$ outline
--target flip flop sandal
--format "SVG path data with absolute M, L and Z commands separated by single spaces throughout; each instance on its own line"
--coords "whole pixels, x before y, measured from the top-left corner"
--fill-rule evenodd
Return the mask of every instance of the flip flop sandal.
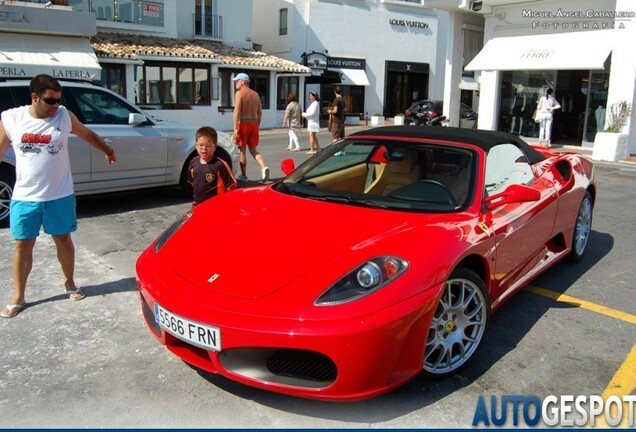
M 68 294 L 70 300 L 74 301 L 78 301 L 83 299 L 86 297 L 85 293 L 79 288 L 75 290 L 66 290 L 65 293 Z M 75 297 L 72 296 L 76 295 L 75 296 Z
M 26 302 L 22 304 L 7 304 L 5 308 L 9 311 L 6 314 L 4 311 L 0 312 L 0 317 L 5 318 L 12 318 L 19 314 L 19 312 L 26 306 Z

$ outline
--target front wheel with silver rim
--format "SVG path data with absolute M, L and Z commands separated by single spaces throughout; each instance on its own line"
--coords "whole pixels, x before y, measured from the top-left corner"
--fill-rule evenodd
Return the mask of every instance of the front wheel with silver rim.
M 584 254 L 587 249 L 587 245 L 591 234 L 592 219 L 593 211 L 593 203 L 591 194 L 586 192 L 581 204 L 577 217 L 574 229 L 572 244 L 572 249 L 568 257 L 570 261 L 578 262 L 582 259 Z
M 15 170 L 13 166 L 3 163 L 0 167 L 0 227 L 5 227 L 9 225 L 9 216 L 10 204 L 14 186 L 15 184 Z
M 424 372 L 431 376 L 441 378 L 455 373 L 469 362 L 481 344 L 490 318 L 490 306 L 484 282 L 477 274 L 466 268 L 458 267 L 447 281 L 430 326 L 425 349 L 425 355 L 423 367 Z

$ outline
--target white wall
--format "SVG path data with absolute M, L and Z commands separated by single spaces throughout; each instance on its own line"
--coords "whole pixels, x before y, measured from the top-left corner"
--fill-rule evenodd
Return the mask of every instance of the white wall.
M 253 25 L 253 0 L 214 0 L 218 1 L 217 14 L 223 17 L 223 42 L 228 45 L 238 47 L 247 48 L 251 48 L 251 42 L 246 39 L 252 39 Z M 257 2 L 269 3 L 269 0 L 257 0 Z
M 291 58 L 292 43 L 293 37 L 297 37 L 304 32 L 306 25 L 299 11 L 295 9 L 293 0 L 258 0 L 253 3 L 253 15 L 255 18 L 253 28 L 253 42 L 262 45 L 263 51 L 269 54 L 285 58 L 294 61 L 300 61 L 300 57 L 295 59 Z M 279 35 L 279 11 L 284 8 L 288 8 L 288 35 Z M 294 26 L 297 30 L 294 34 Z
M 172 35 L 167 35 L 168 37 L 185 38 L 192 38 L 194 34 L 194 24 L 195 2 L 192 0 L 187 1 L 181 0 L 177 2 L 168 2 L 164 1 L 164 9 L 165 7 L 164 19 L 166 26 Z
M 395 61 L 425 63 L 430 64 L 429 81 L 429 96 L 442 99 L 443 95 L 446 39 L 443 33 L 448 24 L 448 12 L 429 10 L 419 6 L 383 3 L 379 0 L 344 0 L 335 2 L 307 0 L 286 1 L 282 0 L 254 1 L 254 16 L 259 18 L 254 31 L 263 47 L 263 51 L 299 62 L 303 52 L 319 51 L 323 53 L 326 49 L 328 57 L 343 57 L 366 59 L 366 71 L 370 84 L 365 90 L 365 112 L 383 112 L 386 61 Z M 290 9 L 290 35 L 284 38 L 278 37 L 278 10 L 288 4 Z M 390 24 L 391 19 L 396 20 L 426 22 L 430 27 L 425 30 L 417 28 Z M 292 2 L 295 9 L 292 13 Z
M 632 19 L 624 29 L 619 28 L 614 30 L 615 40 L 612 55 L 612 62 L 609 87 L 608 92 L 608 107 L 615 103 L 622 101 L 626 101 L 630 103 L 632 107 L 632 111 L 630 121 L 623 131 L 625 133 L 629 133 L 630 151 L 631 154 L 636 154 L 636 111 L 634 108 L 636 105 L 636 51 L 634 48 L 634 41 L 636 41 L 636 26 Z M 633 0 L 617 0 L 616 5 L 616 11 L 635 11 L 635 5 Z

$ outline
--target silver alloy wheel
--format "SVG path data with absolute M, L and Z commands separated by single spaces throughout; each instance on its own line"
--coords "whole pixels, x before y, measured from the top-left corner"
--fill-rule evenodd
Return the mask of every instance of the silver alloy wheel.
M 0 181 L 0 221 L 8 217 L 10 204 L 12 193 L 12 189 L 9 185 L 4 182 Z
M 14 175 L 8 167 L 2 166 L 0 169 L 0 227 L 8 225 L 10 206 L 15 180 Z
M 424 370 L 431 375 L 440 376 L 452 373 L 462 367 L 472 356 L 480 344 L 484 335 L 487 324 L 489 313 L 488 303 L 481 289 L 476 282 L 466 278 L 452 278 L 447 281 L 432 321 L 426 346 L 424 364 Z
M 576 256 L 582 256 L 585 251 L 591 233 L 592 219 L 592 209 L 593 209 L 591 197 L 587 192 L 581 204 L 577 217 L 573 241 L 573 246 Z

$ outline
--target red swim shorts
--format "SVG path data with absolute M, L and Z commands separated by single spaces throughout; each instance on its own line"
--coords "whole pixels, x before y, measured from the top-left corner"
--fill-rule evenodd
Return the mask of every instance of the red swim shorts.
M 238 135 L 236 138 L 236 144 L 241 147 L 246 145 L 250 147 L 256 147 L 259 143 L 259 126 L 258 122 L 252 121 L 238 123 Z

